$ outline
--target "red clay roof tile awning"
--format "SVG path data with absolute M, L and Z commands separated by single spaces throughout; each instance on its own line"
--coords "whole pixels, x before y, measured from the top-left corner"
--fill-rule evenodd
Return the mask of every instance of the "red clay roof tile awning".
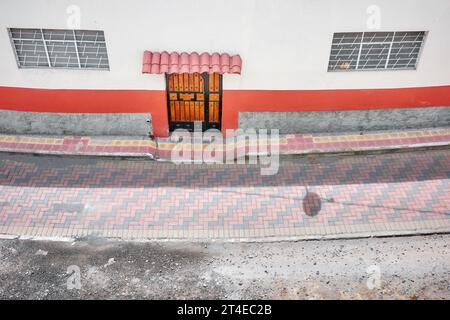
M 169 53 L 165 51 L 161 52 L 144 51 L 143 68 L 142 72 L 151 74 L 174 73 L 205 73 L 203 72 L 213 73 L 217 72 L 222 74 L 226 73 L 235 74 L 240 74 L 241 72 L 242 61 L 239 55 L 230 56 L 229 54 L 225 53 L 220 54 L 216 53 L 211 54 L 207 53 L 198 54 L 197 52 L 188 53 L 184 52 L 180 54 L 176 52 Z

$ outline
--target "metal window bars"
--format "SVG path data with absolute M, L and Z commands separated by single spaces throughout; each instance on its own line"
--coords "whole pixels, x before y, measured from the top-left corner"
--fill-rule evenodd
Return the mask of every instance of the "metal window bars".
M 109 70 L 109 62 L 107 52 L 104 31 L 80 30 L 44 29 L 28 29 L 10 28 L 8 29 L 12 45 L 15 51 L 17 62 L 19 68 L 56 68 Z
M 376 70 L 412 70 L 416 69 L 419 56 L 425 37 L 425 31 L 406 31 L 404 32 L 370 32 L 348 33 L 334 33 L 333 38 L 328 67 L 328 71 Z

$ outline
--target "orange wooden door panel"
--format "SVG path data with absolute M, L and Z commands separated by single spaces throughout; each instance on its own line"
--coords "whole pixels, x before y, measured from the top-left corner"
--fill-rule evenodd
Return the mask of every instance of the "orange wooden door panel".
M 217 102 L 220 101 L 220 94 L 216 93 L 210 93 L 209 96 L 209 101 Z
M 220 124 L 221 76 L 219 73 L 212 73 L 204 75 L 197 73 L 190 74 L 186 73 L 182 74 L 172 74 L 167 76 L 167 84 L 169 111 L 170 115 L 169 120 L 172 122 L 180 122 L 191 123 L 195 121 L 208 122 L 216 124 Z M 205 86 L 205 80 L 208 80 L 208 87 Z M 205 113 L 209 114 L 205 120 Z

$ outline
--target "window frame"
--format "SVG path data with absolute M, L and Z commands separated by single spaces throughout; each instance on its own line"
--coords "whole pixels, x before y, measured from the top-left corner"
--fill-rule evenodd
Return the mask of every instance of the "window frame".
M 370 31 L 358 32 L 333 32 L 331 39 L 331 43 L 328 58 L 328 62 L 326 68 L 327 73 L 354 72 L 361 72 L 394 71 L 417 71 L 419 67 L 421 59 L 422 52 L 423 52 L 428 35 L 429 31 L 397 31 L 374 31 Z M 360 49 L 358 53 L 358 61 L 361 56 L 361 49 L 364 44 L 372 44 L 369 42 L 364 42 L 364 34 L 367 33 L 393 33 L 392 41 L 384 43 L 389 44 L 389 51 L 387 55 L 385 68 L 359 68 L 355 67 L 355 69 L 342 69 L 338 68 L 334 69 L 329 69 L 330 65 L 330 59 L 332 54 L 333 42 L 334 38 L 336 34 L 361 34 L 361 42 L 357 42 L 360 44 Z M 388 68 L 392 46 L 396 33 L 405 33 L 408 32 L 423 33 L 423 38 L 419 50 L 414 68 Z M 374 42 L 374 44 L 379 44 L 384 42 Z M 411 41 L 403 41 L 406 42 L 413 42 Z M 396 43 L 402 43 L 401 41 Z
M 108 50 L 106 43 L 107 42 L 105 32 L 102 30 L 73 29 L 40 28 L 27 28 L 7 27 L 7 31 L 15 58 L 18 69 L 32 69 L 55 70 L 72 70 L 105 71 L 110 71 L 110 61 L 109 57 Z M 43 41 L 44 47 L 46 52 L 47 60 L 47 66 L 31 66 L 21 65 L 17 50 L 15 45 L 14 40 L 33 40 L 31 39 L 24 39 L 14 38 L 12 31 L 13 29 L 22 30 L 40 30 L 42 36 L 39 40 Z M 104 38 L 105 50 L 107 58 L 107 68 L 81 67 L 80 55 L 75 34 L 76 31 L 81 31 L 102 32 Z M 74 35 L 74 40 L 65 40 L 65 41 L 74 43 L 75 48 L 76 56 L 78 63 L 78 67 L 67 67 L 69 66 L 58 67 L 52 66 L 48 52 L 47 41 L 58 41 L 64 42 L 64 40 L 47 40 L 44 37 L 44 31 L 48 30 L 72 31 Z

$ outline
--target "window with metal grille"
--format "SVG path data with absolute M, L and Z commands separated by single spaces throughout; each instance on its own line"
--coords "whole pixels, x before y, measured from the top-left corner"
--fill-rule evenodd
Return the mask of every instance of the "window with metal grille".
M 425 36 L 425 31 L 418 32 L 371 32 L 349 33 L 334 33 L 328 67 L 328 71 L 374 70 L 406 70 L 415 69 L 418 61 L 419 54 L 423 44 Z
M 103 31 L 79 30 L 39 29 L 26 29 L 10 28 L 9 32 L 19 68 L 62 68 L 85 69 L 94 69 L 109 70 L 109 64 L 104 33 Z

